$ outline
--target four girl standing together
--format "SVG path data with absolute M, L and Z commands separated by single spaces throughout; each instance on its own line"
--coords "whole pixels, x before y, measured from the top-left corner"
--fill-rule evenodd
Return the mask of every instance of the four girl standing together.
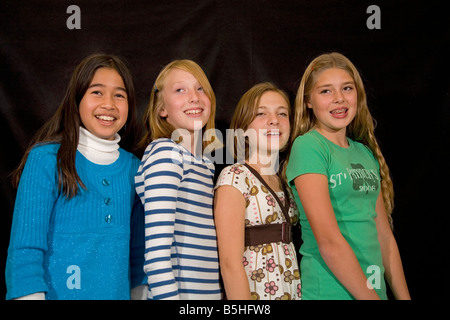
M 214 122 L 216 103 L 213 90 L 202 68 L 191 60 L 176 60 L 164 67 L 156 79 L 144 117 L 146 133 L 138 146 L 145 150 L 141 162 L 132 152 L 137 133 L 133 84 L 127 66 L 117 57 L 105 55 L 90 55 L 75 69 L 63 100 L 54 116 L 38 131 L 14 175 L 18 187 L 6 267 L 7 299 L 222 299 L 225 295 L 227 299 L 386 299 L 385 277 L 396 299 L 410 299 L 398 250 L 390 225 L 393 202 L 393 190 L 388 168 L 374 136 L 373 120 L 367 106 L 362 80 L 353 64 L 339 53 L 323 54 L 312 61 L 303 76 L 292 111 L 286 93 L 270 83 L 257 84 L 244 94 L 236 107 L 231 124 L 234 133 L 229 142 L 233 147 L 236 163 L 223 169 L 214 187 L 214 164 L 204 155 L 221 145 L 214 133 Z M 299 221 L 302 235 L 300 269 L 298 263 L 293 233 Z

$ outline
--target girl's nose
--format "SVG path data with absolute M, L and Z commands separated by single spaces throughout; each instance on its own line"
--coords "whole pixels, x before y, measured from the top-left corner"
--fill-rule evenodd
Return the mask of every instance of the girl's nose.
M 342 92 L 338 90 L 338 92 L 337 90 L 334 96 L 334 102 L 337 103 L 342 103 L 344 101 L 344 97 Z
M 197 92 L 194 90 L 192 90 L 189 95 L 188 99 L 189 103 L 194 103 L 199 101 L 199 97 Z
M 107 95 L 103 98 L 102 107 L 106 109 L 110 109 L 115 107 L 115 102 L 114 97 Z
M 270 115 L 268 119 L 268 125 L 273 126 L 273 125 L 277 125 L 279 122 L 279 120 L 277 116 L 275 115 Z

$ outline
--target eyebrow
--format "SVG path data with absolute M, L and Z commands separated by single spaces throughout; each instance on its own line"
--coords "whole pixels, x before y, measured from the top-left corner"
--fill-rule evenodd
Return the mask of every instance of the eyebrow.
M 169 84 L 173 86 L 176 85 L 186 85 L 187 82 L 184 80 L 180 80 L 182 81 L 177 81 L 170 83 Z M 194 82 L 194 86 L 202 86 L 200 82 L 198 80 L 195 84 Z
M 289 110 L 290 109 L 286 106 L 281 105 L 279 106 L 275 107 L 279 109 L 280 108 L 281 108 Z M 261 108 L 266 109 L 267 109 L 267 106 L 258 106 L 257 109 Z
M 324 84 L 319 86 L 316 88 L 330 87 L 334 86 L 332 85 L 334 84 Z M 345 82 L 341 85 L 346 85 L 351 84 L 355 85 L 355 82 L 353 81 L 349 81 Z
M 88 88 L 88 89 L 94 87 L 100 87 L 105 88 L 106 86 L 106 85 L 99 83 L 97 84 L 91 84 Z M 122 87 L 115 87 L 114 89 L 120 90 L 126 92 L 126 89 Z

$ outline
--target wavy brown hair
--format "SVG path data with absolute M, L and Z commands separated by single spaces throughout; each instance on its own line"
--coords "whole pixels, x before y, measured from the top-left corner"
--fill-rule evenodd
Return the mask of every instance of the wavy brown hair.
M 381 189 L 387 215 L 392 228 L 392 219 L 391 215 L 394 207 L 394 195 L 393 184 L 388 166 L 382 153 L 374 133 L 375 128 L 374 121 L 370 113 L 367 103 L 366 95 L 362 79 L 358 71 L 352 62 L 342 54 L 335 52 L 324 54 L 317 57 L 307 66 L 298 89 L 295 101 L 295 111 L 293 125 L 293 132 L 291 136 L 291 143 L 299 136 L 304 134 L 313 129 L 316 124 L 316 119 L 311 108 L 307 108 L 307 104 L 310 100 L 311 92 L 317 80 L 319 74 L 326 69 L 334 68 L 338 68 L 346 71 L 354 80 L 357 92 L 357 112 L 354 119 L 347 128 L 346 133 L 348 137 L 365 145 L 370 149 L 378 161 L 380 166 L 381 184 Z
M 61 143 L 57 155 L 58 183 L 59 191 L 63 193 L 67 198 L 71 198 L 77 194 L 80 186 L 86 188 L 77 173 L 75 165 L 75 160 L 79 136 L 79 127 L 83 125 L 79 113 L 79 105 L 93 78 L 96 71 L 100 68 L 110 68 L 116 70 L 123 80 L 127 94 L 128 104 L 128 115 L 126 123 L 119 133 L 121 136 L 121 147 L 131 152 L 135 151 L 135 142 L 139 134 L 139 130 L 137 126 L 135 104 L 135 92 L 132 77 L 128 67 L 122 59 L 116 56 L 98 53 L 100 54 L 93 54 L 83 59 L 73 72 L 68 86 L 62 101 L 54 114 L 36 133 L 32 139 L 18 167 L 12 174 L 12 181 L 14 186 L 17 187 L 29 153 L 33 147 L 38 144 L 55 143 Z
M 270 82 L 263 82 L 255 85 L 246 92 L 244 94 L 240 99 L 233 114 L 229 129 L 234 129 L 229 133 L 233 133 L 228 138 L 227 144 L 233 144 L 234 158 L 236 160 L 248 160 L 249 154 L 249 145 L 248 138 L 246 138 L 245 133 L 249 126 L 255 118 L 257 113 L 260 100 L 264 93 L 269 92 L 275 92 L 281 95 L 285 101 L 288 107 L 289 117 L 291 113 L 291 105 L 287 93 Z M 240 154 L 245 154 L 245 159 L 237 159 Z M 284 147 L 281 151 L 288 149 L 289 141 Z

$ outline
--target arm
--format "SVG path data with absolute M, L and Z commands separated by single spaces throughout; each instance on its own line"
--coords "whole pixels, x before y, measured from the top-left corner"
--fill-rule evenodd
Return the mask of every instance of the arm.
M 385 277 L 396 299 L 407 300 L 411 299 L 407 285 L 397 244 L 390 227 L 389 224 L 381 191 L 377 199 L 376 208 L 377 216 L 375 220 L 378 234 L 378 238 L 380 243 L 383 262 L 385 269 Z
M 145 300 L 147 297 L 148 287 L 147 282 L 147 278 L 143 270 L 145 246 L 144 241 L 144 219 L 143 206 L 138 196 L 136 194 L 131 215 L 130 232 L 130 259 L 131 281 L 131 300 Z
M 171 258 L 172 244 L 174 240 L 175 218 L 178 188 L 183 175 L 182 160 L 181 154 L 172 151 L 173 144 L 167 145 L 161 142 L 161 146 L 156 146 L 152 153 L 143 163 L 136 178 L 136 188 L 141 200 L 144 204 L 145 222 L 145 257 L 144 270 L 148 278 L 149 290 L 150 294 L 149 297 L 156 300 L 161 299 L 179 299 L 178 287 L 175 278 Z
M 238 189 L 231 186 L 224 185 L 216 189 L 214 199 L 214 214 L 218 245 L 218 249 L 221 273 L 224 283 L 226 293 L 228 299 L 232 300 L 251 299 L 249 284 L 242 260 L 243 260 L 245 231 L 245 199 Z
M 329 268 L 345 288 L 357 299 L 380 299 L 375 291 L 367 286 L 367 279 L 352 249 L 341 233 L 334 214 L 329 195 L 327 176 L 320 174 L 304 174 L 295 178 L 294 182 L 307 217 L 318 245 L 320 254 Z
M 54 204 L 59 194 L 57 186 L 56 167 L 56 149 L 53 154 L 52 146 L 34 147 L 30 152 L 24 169 L 22 173 L 16 196 L 10 242 L 8 250 L 8 256 L 5 271 L 7 290 L 7 300 L 21 297 L 33 299 L 44 299 L 48 288 L 47 284 L 44 278 L 44 257 L 48 249 L 47 238 L 49 223 Z

